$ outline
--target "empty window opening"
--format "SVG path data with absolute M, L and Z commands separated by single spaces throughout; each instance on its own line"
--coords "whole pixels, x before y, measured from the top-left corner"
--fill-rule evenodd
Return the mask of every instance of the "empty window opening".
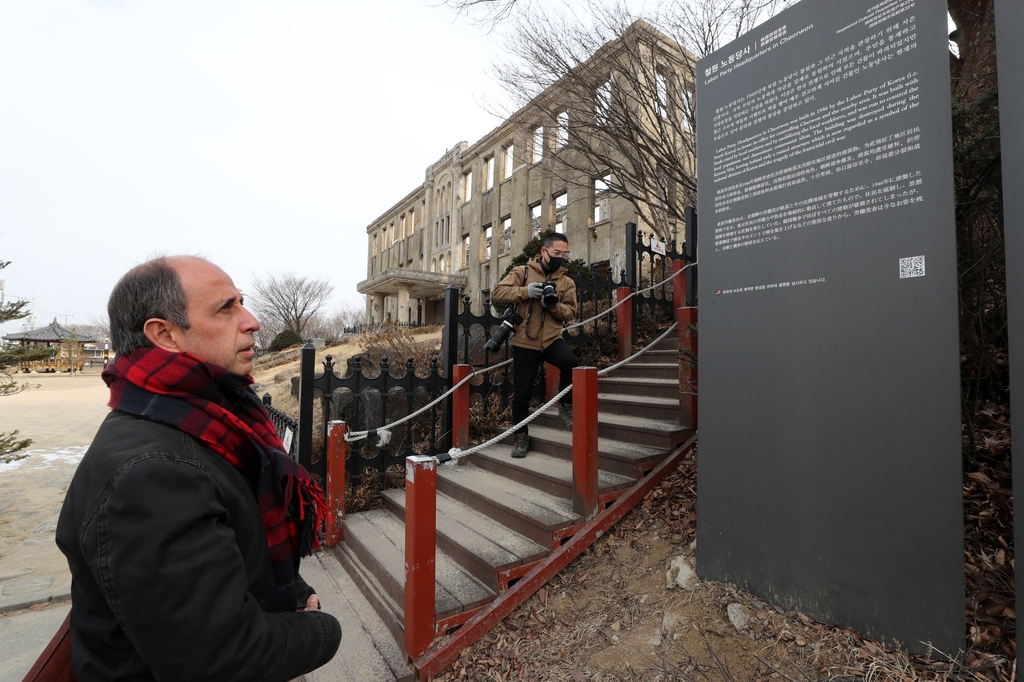
M 593 182 L 593 195 L 594 199 L 593 214 L 593 220 L 595 223 L 604 221 L 610 219 L 610 194 L 609 190 L 611 178 L 609 173 L 601 177 L 595 178 Z
M 544 126 L 538 126 L 533 133 L 532 163 L 538 163 L 543 157 L 544 151 Z
M 655 77 L 656 87 L 656 100 L 655 104 L 657 113 L 659 117 L 665 117 L 668 106 L 668 81 L 666 76 L 662 73 L 656 73 Z
M 493 188 L 495 181 L 495 172 L 496 172 L 494 155 L 487 157 L 484 161 L 484 172 L 485 186 L 484 191 L 487 191 Z
M 557 134 L 556 139 L 558 149 L 565 147 L 568 143 L 569 137 L 569 116 L 568 111 L 563 111 L 557 115 Z
M 463 175 L 463 189 L 464 203 L 470 201 L 472 197 L 472 191 L 473 173 L 471 171 Z
M 611 109 L 612 92 L 611 89 L 611 81 L 610 79 L 597 88 L 595 95 L 595 117 L 597 121 L 603 123 L 607 122 Z
M 491 250 L 492 228 L 489 224 L 483 228 L 483 234 L 484 238 L 483 243 L 483 260 L 490 260 L 491 256 Z
M 510 143 L 504 148 L 504 158 L 503 181 L 511 178 L 514 168 L 514 145 Z
M 509 253 L 511 246 L 511 217 L 509 216 L 502 219 L 502 239 L 501 248 L 499 253 L 502 255 Z
M 542 226 L 542 203 L 538 203 L 530 207 L 531 221 L 531 237 L 535 237 L 540 234 Z
M 553 197 L 555 210 L 555 222 L 554 231 L 560 234 L 564 234 L 567 214 L 567 194 L 564 192 Z

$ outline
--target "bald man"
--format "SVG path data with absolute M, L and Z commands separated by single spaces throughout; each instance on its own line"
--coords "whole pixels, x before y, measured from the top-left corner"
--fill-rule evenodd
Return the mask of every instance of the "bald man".
M 128 271 L 115 286 L 108 303 L 112 344 L 118 358 L 104 370 L 112 408 L 79 466 L 67 494 L 57 527 L 57 541 L 72 571 L 71 641 L 74 672 L 79 682 L 145 680 L 285 682 L 321 666 L 333 657 L 341 641 L 338 620 L 319 611 L 317 597 L 299 575 L 299 559 L 318 547 L 320 524 L 326 513 L 322 493 L 304 469 L 287 456 L 262 404 L 250 387 L 258 320 L 244 307 L 241 294 L 225 271 L 201 258 L 180 256 L 151 260 Z

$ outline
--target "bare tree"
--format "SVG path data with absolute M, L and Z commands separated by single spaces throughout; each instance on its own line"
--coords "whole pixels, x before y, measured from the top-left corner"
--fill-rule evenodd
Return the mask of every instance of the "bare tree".
M 502 26 L 506 59 L 493 67 L 498 80 L 519 98 L 515 115 L 526 124 L 556 125 L 560 130 L 554 157 L 547 168 L 567 184 L 611 193 L 629 201 L 642 221 L 664 238 L 670 238 L 683 219 L 685 206 L 696 199 L 696 170 L 694 77 L 695 61 L 782 8 L 788 0 L 679 0 L 660 5 L 653 14 L 642 18 L 622 4 L 589 4 L 585 17 L 569 9 L 558 11 L 532 6 L 513 13 L 503 10 L 507 19 Z M 496 0 L 509 9 L 515 0 Z M 561 131 L 567 120 L 567 134 Z
M 343 337 L 346 329 L 356 328 L 365 324 L 366 318 L 364 306 L 348 303 L 342 303 L 329 315 L 318 315 L 312 320 L 307 328 L 308 335 L 323 338 L 329 341 L 338 340 Z
M 254 293 L 252 297 L 252 307 L 266 327 L 275 327 L 279 330 L 290 329 L 303 336 L 306 328 L 332 295 L 334 287 L 328 280 L 301 276 L 290 272 L 280 275 L 269 274 L 264 277 L 253 277 L 252 286 Z

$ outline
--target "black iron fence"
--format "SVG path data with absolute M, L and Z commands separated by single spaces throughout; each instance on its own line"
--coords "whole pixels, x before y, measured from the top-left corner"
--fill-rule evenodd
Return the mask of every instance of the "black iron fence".
M 326 475 L 324 452 L 326 448 L 328 425 L 331 420 L 344 420 L 349 431 L 375 430 L 415 412 L 432 401 L 450 386 L 449 380 L 443 375 L 437 358 L 433 358 L 426 372 L 418 374 L 412 357 L 405 362 L 394 363 L 386 356 L 377 363 L 364 360 L 362 354 L 349 358 L 344 376 L 337 375 L 331 354 L 325 357 L 322 373 L 314 374 L 312 347 L 307 345 L 310 352 L 303 354 L 300 384 L 300 421 L 315 429 L 316 437 L 310 439 L 308 455 L 300 449 L 299 461 L 321 481 Z M 398 464 L 404 472 L 404 458 L 414 454 L 437 454 L 442 443 L 441 408 L 440 404 L 407 422 L 390 428 L 390 441 L 378 448 L 376 436 L 350 443 L 345 473 L 349 480 L 359 480 L 371 469 L 381 481 L 389 468 Z M 302 391 L 302 378 L 310 382 L 312 391 Z M 318 419 L 313 419 L 313 411 L 319 412 Z
M 285 447 L 286 453 L 294 459 L 297 459 L 297 441 L 295 437 L 298 430 L 298 426 L 297 421 L 286 414 L 278 410 L 272 406 L 272 399 L 270 393 L 263 394 L 262 400 L 270 416 L 278 435 L 281 439 Z
M 627 243 L 625 285 L 637 290 L 645 289 L 658 282 L 664 282 L 673 273 L 673 261 L 686 259 L 682 246 L 674 240 L 662 241 L 650 233 L 638 230 L 635 223 L 626 223 Z M 668 281 L 652 290 L 636 296 L 632 300 L 634 320 L 642 324 L 644 320 L 650 320 L 656 324 L 664 319 L 671 319 L 676 308 L 683 304 L 673 300 L 674 287 L 673 282 Z

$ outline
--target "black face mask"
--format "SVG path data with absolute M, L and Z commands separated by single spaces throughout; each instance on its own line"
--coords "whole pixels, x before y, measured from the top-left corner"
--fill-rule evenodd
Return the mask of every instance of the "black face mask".
M 543 258 L 541 262 L 542 267 L 547 274 L 553 273 L 564 266 L 564 258 L 550 256 L 547 264 L 543 263 Z

